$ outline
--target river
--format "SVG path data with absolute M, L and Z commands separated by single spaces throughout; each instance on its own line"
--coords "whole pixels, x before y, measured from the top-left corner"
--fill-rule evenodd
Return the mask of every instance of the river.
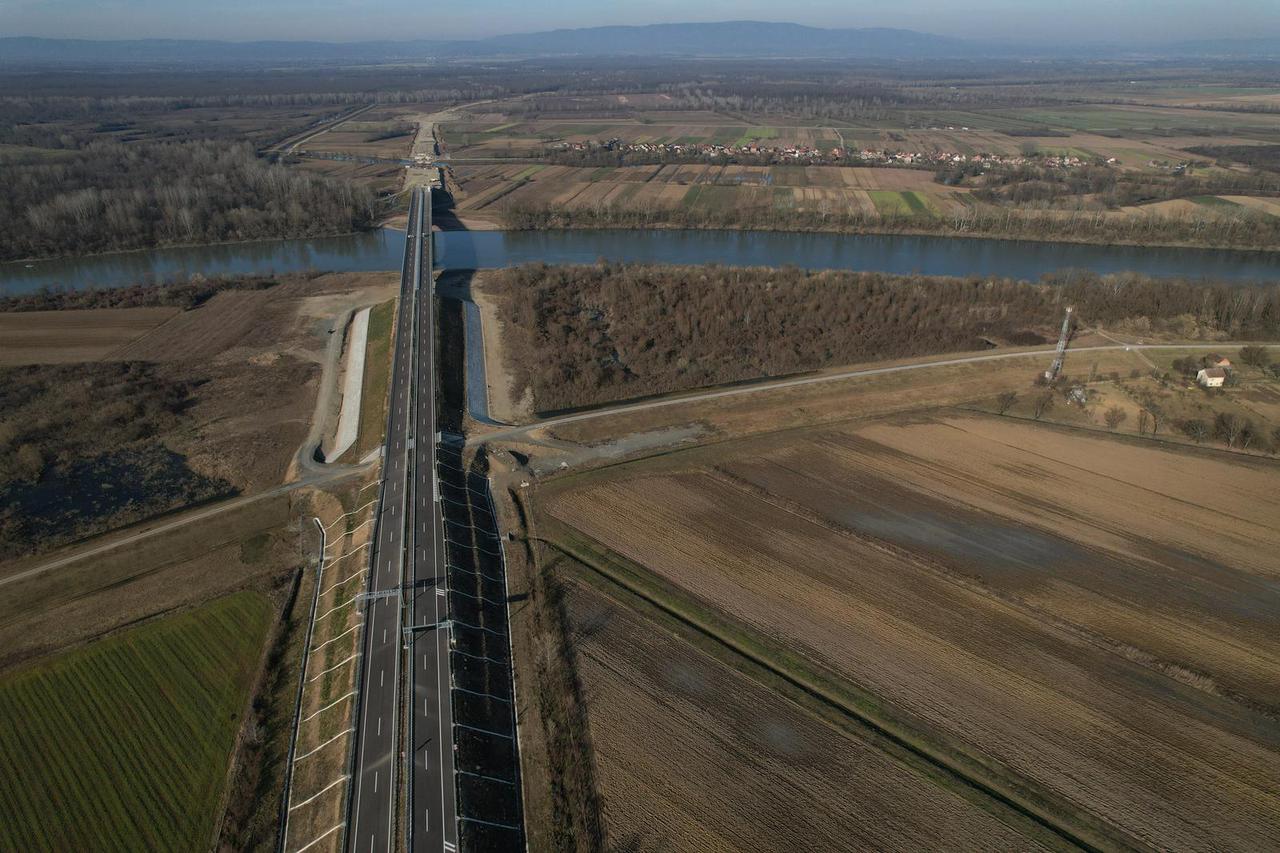
M 756 265 L 865 270 L 933 275 L 991 275 L 1033 280 L 1048 272 L 1070 268 L 1106 273 L 1130 271 L 1157 276 L 1180 276 L 1240 282 L 1280 280 L 1280 254 L 1191 248 L 1153 248 L 947 237 L 685 230 L 560 230 L 529 232 L 442 232 L 435 234 L 437 264 L 451 268 L 495 268 L 531 261 L 553 263 L 592 262 L 598 259 L 698 264 Z M 0 265 L 0 294 L 20 294 L 46 288 L 110 287 L 191 276 L 319 270 L 355 271 L 400 269 L 404 233 L 391 228 L 337 237 L 172 248 Z

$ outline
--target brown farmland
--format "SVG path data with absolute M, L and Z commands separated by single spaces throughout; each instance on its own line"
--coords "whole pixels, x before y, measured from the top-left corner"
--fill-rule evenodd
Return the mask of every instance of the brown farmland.
M 758 637 L 877 697 L 908 728 L 950 754 L 975 757 L 1055 804 L 1057 814 L 1088 822 L 1116 843 L 1188 849 L 1267 849 L 1280 844 L 1280 608 L 1277 467 L 1271 462 L 1228 458 L 980 416 L 951 416 L 834 427 L 709 448 L 589 475 L 553 488 L 543 509 Z
M 579 676 L 585 689 L 606 848 L 645 851 L 680 849 L 717 850 L 816 850 L 927 849 L 941 836 L 955 849 L 1018 850 L 1041 849 L 1039 844 L 939 783 L 914 772 L 871 744 L 810 714 L 714 657 L 686 645 L 661 628 L 584 583 L 568 583 L 565 598 Z
M 336 318 L 349 308 L 387 299 L 395 273 L 355 273 L 287 277 L 281 284 L 262 290 L 221 292 L 196 309 L 185 312 L 112 354 L 111 358 L 161 362 L 174 374 L 205 379 L 190 414 L 195 428 L 174 439 L 174 449 L 188 457 L 196 470 L 229 480 L 247 493 L 281 483 L 313 416 L 324 349 Z
M 137 308 L 123 308 L 0 313 L 0 366 L 81 362 L 104 359 L 179 313 L 179 309 L 167 307 L 141 307 Z

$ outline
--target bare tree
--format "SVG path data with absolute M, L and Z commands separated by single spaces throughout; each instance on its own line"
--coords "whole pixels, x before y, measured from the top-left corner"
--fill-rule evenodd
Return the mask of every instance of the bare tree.
M 1150 414 L 1145 408 L 1139 409 L 1138 418 L 1138 433 L 1141 435 L 1145 435 L 1150 427 Z
M 1149 399 L 1143 406 L 1143 410 L 1150 416 L 1151 430 L 1152 435 L 1157 434 L 1163 413 L 1161 407 Z
M 1181 428 L 1184 433 L 1198 444 L 1203 442 L 1209 436 L 1209 429 L 1208 425 L 1205 421 L 1198 419 L 1189 419 L 1182 423 Z
M 1271 362 L 1270 355 L 1265 347 L 1254 345 L 1248 345 L 1241 348 L 1239 352 L 1239 359 L 1241 363 L 1260 368 L 1265 368 L 1269 366 Z
M 1127 419 L 1127 412 L 1119 407 L 1114 406 L 1107 409 L 1104 415 L 1105 422 L 1109 429 L 1114 430 Z
M 1239 441 L 1241 448 L 1246 450 L 1255 445 L 1260 437 L 1259 432 L 1251 420 L 1245 419 L 1239 433 Z
M 996 399 L 998 411 L 999 415 L 1005 415 L 1018 399 L 1018 395 L 1012 391 L 1006 391 L 999 394 Z
M 1235 413 L 1225 412 L 1219 412 L 1214 421 L 1213 435 L 1223 441 L 1230 447 L 1234 446 L 1244 426 L 1243 422 Z
M 1033 410 L 1034 418 L 1038 420 L 1053 407 L 1055 396 L 1053 390 L 1045 390 L 1036 399 L 1034 403 Z

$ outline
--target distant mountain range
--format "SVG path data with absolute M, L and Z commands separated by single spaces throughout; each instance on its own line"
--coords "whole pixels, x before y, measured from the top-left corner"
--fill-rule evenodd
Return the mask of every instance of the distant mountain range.
M 114 41 L 20 37 L 0 38 L 0 65 L 153 64 L 254 64 L 424 61 L 434 59 L 523 58 L 565 56 L 596 57 L 711 57 L 912 60 L 924 59 L 1091 58 L 1130 56 L 1280 58 L 1280 38 L 1183 42 L 1154 47 L 1044 45 L 1021 45 L 960 39 L 901 29 L 826 29 L 787 23 L 735 21 L 731 22 L 598 27 L 501 36 L 476 40 L 433 41 L 427 40 L 346 42 L 284 41 L 239 42 L 155 39 Z

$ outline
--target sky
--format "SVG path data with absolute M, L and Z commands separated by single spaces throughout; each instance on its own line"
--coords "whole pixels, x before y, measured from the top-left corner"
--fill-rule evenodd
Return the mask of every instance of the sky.
M 0 34 L 102 39 L 183 38 L 236 40 L 285 39 L 336 41 L 376 39 L 462 39 L 566 27 L 722 20 L 779 20 L 824 27 L 894 27 L 944 35 L 1038 42 L 1050 41 L 1155 43 L 1188 39 L 1280 37 L 1280 0 L 895 0 L 891 3 L 862 0 L 798 0 L 780 5 L 776 0 L 651 0 L 624 2 L 617 0 L 477 0 L 449 4 L 412 0 L 0 0 Z

